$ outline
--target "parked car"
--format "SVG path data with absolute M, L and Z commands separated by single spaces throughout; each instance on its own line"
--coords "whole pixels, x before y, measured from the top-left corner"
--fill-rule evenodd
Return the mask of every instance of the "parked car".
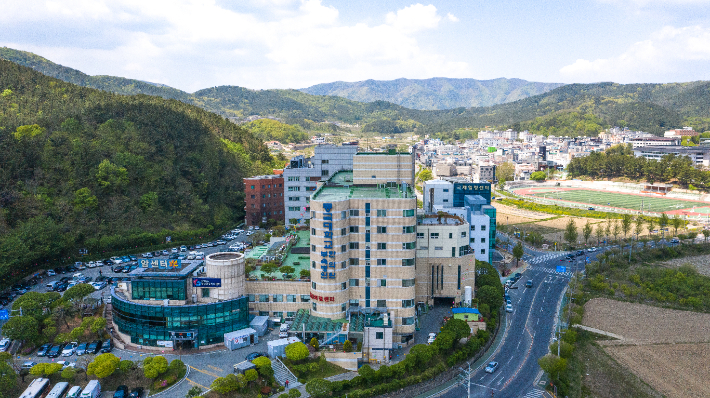
M 91 261 L 87 263 L 87 267 L 91 268 L 95 268 L 97 265 L 95 261 Z
M 8 350 L 10 346 L 12 340 L 5 338 L 1 340 L 0 341 L 0 352 L 4 352 Z
M 102 346 L 100 350 L 101 353 L 106 353 L 111 352 L 113 347 L 111 339 L 107 339 L 102 345 Z
M 487 373 L 493 373 L 498 369 L 499 365 L 499 363 L 494 361 L 492 362 L 491 362 L 486 366 L 485 371 Z
M 129 398 L 142 398 L 144 391 L 142 387 L 137 387 L 132 389 L 129 395 Z
M 260 357 L 265 356 L 267 355 L 265 353 L 255 352 L 252 353 L 247 355 L 246 358 L 247 361 L 252 361 L 257 358 Z
M 62 356 L 68 357 L 74 354 L 79 343 L 75 342 L 71 342 L 66 345 L 62 351 Z
M 36 354 L 39 357 L 45 357 L 52 346 L 52 344 L 50 343 L 45 343 L 39 348 Z
M 54 270 L 50 269 L 46 271 L 47 276 L 55 276 L 56 274 L 56 272 Z
M 76 368 L 76 362 L 62 361 L 55 362 L 62 365 L 62 370 L 66 369 L 67 368 Z
M 83 343 L 80 343 L 75 351 L 75 353 L 78 357 L 79 356 L 86 354 L 87 346 L 88 344 L 85 342 L 81 342 Z
M 63 344 L 56 344 L 58 345 L 53 345 L 50 349 L 47 355 L 48 358 L 57 358 L 61 353 L 63 348 Z
M 66 282 L 62 282 L 56 285 L 55 284 L 54 291 L 57 292 L 63 292 L 67 290 L 69 286 L 70 285 Z
M 598 249 L 595 247 L 591 247 L 586 250 L 589 252 L 594 252 Z
M 579 250 L 576 252 L 576 256 L 584 256 L 585 254 L 584 250 Z
M 26 361 L 28 362 L 24 362 L 21 366 L 21 369 L 28 370 L 37 365 L 37 363 L 33 361 Z
M 113 398 L 127 398 L 129 393 L 128 391 L 128 387 L 124 385 L 119 385 L 113 395 Z
M 89 345 L 86 350 L 87 353 L 92 354 L 97 354 L 99 351 L 101 347 L 102 343 L 100 340 L 96 340 L 89 344 Z
M 528 288 L 532 288 L 533 286 L 533 281 L 531 280 L 529 280 L 527 281 L 525 286 Z
M 434 342 L 436 337 L 436 333 L 429 333 L 427 341 L 427 344 L 432 344 Z
M 114 267 L 113 266 L 112 271 L 115 273 L 119 273 L 123 271 L 124 267 L 119 265 Z
M 513 312 L 513 307 L 511 303 L 508 303 L 506 306 L 506 312 L 511 313 Z

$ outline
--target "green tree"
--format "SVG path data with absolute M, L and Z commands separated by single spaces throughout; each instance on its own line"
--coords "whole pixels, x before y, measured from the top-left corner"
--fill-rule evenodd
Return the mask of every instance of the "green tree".
M 70 382 L 73 381 L 76 375 L 76 370 L 72 368 L 69 367 L 62 370 L 60 375 L 62 379 L 64 379 Z
M 69 301 L 81 301 L 87 296 L 97 290 L 89 284 L 85 283 L 80 283 L 66 290 L 63 296 L 63 299 Z
M 18 340 L 33 343 L 37 342 L 40 336 L 39 331 L 39 324 L 37 320 L 30 316 L 13 316 L 2 326 L 2 334 L 6 337 L 13 340 Z
M 422 183 L 433 179 L 433 175 L 431 169 L 426 168 L 419 172 L 417 181 Z
M 670 221 L 669 217 L 664 213 L 662 213 L 657 222 L 662 231 L 663 230 L 669 225 Z M 663 231 L 663 234 L 661 235 L 665 236 L 665 231 Z
M 117 166 L 107 159 L 104 159 L 99 165 L 96 174 L 97 183 L 106 190 L 116 190 L 121 188 L 128 184 L 128 174 L 126 168 Z
M 677 236 L 677 233 L 678 229 L 682 227 L 684 223 L 684 222 L 677 214 L 672 218 L 670 219 L 670 223 L 674 229 L 674 236 Z
M 45 375 L 50 376 L 57 373 L 58 372 L 60 372 L 63 366 L 62 364 L 56 363 L 48 363 L 44 370 Z
M 587 222 L 584 226 L 582 232 L 583 232 L 583 236 L 585 241 L 585 246 L 588 242 L 588 241 L 592 234 L 593 230 L 593 228 L 590 222 L 588 220 Z
M 311 379 L 306 385 L 306 391 L 311 397 L 316 398 L 324 398 L 330 396 L 332 392 L 332 384 L 330 381 L 323 379 Z
M 272 362 L 271 361 L 268 357 L 262 356 L 251 361 L 256 367 L 258 369 L 264 366 L 272 366 Z
M 634 229 L 634 233 L 636 234 L 637 238 L 642 234 L 643 230 L 644 222 L 642 217 L 641 216 L 637 216 L 634 221 L 635 228 Z
M 574 246 L 576 244 L 578 237 L 578 233 L 576 225 L 573 219 L 571 217 L 565 228 L 563 236 L 565 240 L 570 246 Z
M 546 179 L 546 175 L 544 171 L 537 171 L 532 173 L 531 172 L 530 178 L 531 180 L 536 181 L 543 181 Z
M 496 176 L 498 180 L 509 181 L 513 181 L 515 172 L 515 165 L 511 162 L 504 162 L 496 167 Z
M 302 277 L 306 277 L 310 278 L 310 270 L 304 269 L 302 269 L 299 274 L 301 278 Z
M 91 210 L 95 209 L 98 205 L 98 200 L 96 196 L 92 195 L 91 190 L 86 187 L 78 189 L 75 193 L 74 198 L 74 208 L 76 211 Z
M 189 389 L 186 395 L 186 398 L 194 398 L 200 396 L 202 392 L 202 390 L 201 388 L 197 386 L 193 386 L 190 390 Z
M 319 343 L 317 338 L 313 336 L 309 343 L 316 351 L 319 349 Z
M 604 228 L 601 224 L 597 224 L 597 226 L 595 229 L 595 236 L 597 239 L 597 244 L 599 245 L 604 235 Z
M 377 375 L 370 365 L 366 364 L 363 364 L 357 371 L 358 375 L 364 379 L 367 383 L 374 383 L 376 380 Z
M 295 342 L 286 346 L 285 353 L 288 359 L 292 361 L 297 362 L 301 361 L 305 359 L 309 356 L 309 351 L 305 344 L 301 342 Z
M 621 225 L 621 230 L 623 234 L 623 235 L 625 239 L 631 230 L 631 228 L 633 221 L 633 217 L 629 214 L 625 214 L 622 216 Z
M 86 374 L 90 376 L 93 375 L 101 379 L 109 376 L 115 372 L 118 367 L 120 363 L 120 359 L 113 354 L 109 353 L 105 353 L 97 356 L 94 359 L 87 367 Z
M 648 218 L 646 221 L 647 228 L 649 235 L 650 237 L 657 225 L 657 220 L 653 218 Z
M 471 332 L 469 327 L 466 321 L 459 319 L 451 318 L 443 325 L 442 331 L 447 331 L 451 332 L 456 340 L 460 340 L 461 339 L 469 336 Z
M 242 381 L 245 377 L 241 375 L 230 374 L 224 377 L 220 377 L 216 379 L 211 383 L 210 388 L 220 394 L 225 395 L 233 391 L 237 391 L 241 385 L 239 376 L 242 376 Z M 257 372 L 252 369 L 249 369 L 255 373 Z
M 144 360 L 143 364 L 144 374 L 146 378 L 153 379 L 166 372 L 168 368 L 168 363 L 166 359 L 162 356 L 156 356 L 152 357 L 148 357 Z
M 38 376 L 42 376 L 45 374 L 46 368 L 50 363 L 39 363 L 35 365 L 28 372 L 32 375 Z
M 491 286 L 486 285 L 478 289 L 477 296 L 480 303 L 489 305 L 490 309 L 498 309 L 502 305 L 503 301 L 503 294 L 501 289 Z
M 11 364 L 11 359 L 9 354 L 7 358 L 4 357 L 0 359 L 0 397 L 9 397 L 11 392 L 17 387 L 18 383 L 18 375 L 13 368 Z M 1 354 L 7 354 L 6 352 Z
M 516 267 L 519 263 L 519 260 L 523 257 L 524 253 L 524 249 L 521 242 L 519 242 L 514 246 L 513 251 L 513 255 L 516 260 Z
M 343 351 L 346 352 L 352 352 L 352 342 L 351 344 L 350 340 L 346 340 L 343 345 Z
M 279 268 L 279 270 L 280 272 L 285 273 L 290 275 L 295 273 L 295 271 L 294 267 L 290 266 L 283 266 Z
M 297 389 L 293 388 L 294 389 L 290 389 L 288 393 L 289 398 L 298 398 L 302 396 L 301 392 Z
M 144 213 L 148 213 L 153 211 L 158 208 L 158 200 L 159 198 L 157 193 L 151 191 L 141 196 L 139 203 L 140 208 Z
M 703 228 L 702 233 L 705 239 L 706 244 L 710 235 L 710 230 L 704 229 Z
M 248 369 L 250 370 L 245 371 L 244 376 L 245 381 L 248 383 L 254 381 L 258 379 L 258 373 L 257 371 L 253 369 Z
M 568 362 L 564 359 L 552 354 L 548 354 L 538 359 L 538 363 L 542 370 L 546 372 L 550 375 L 553 380 L 558 380 L 561 372 L 565 370 Z
M 100 332 L 107 326 L 107 322 L 105 318 L 101 317 L 96 317 L 96 319 L 92 322 L 91 327 L 91 332 L 97 335 L 98 336 L 100 336 Z
M 570 358 L 572 355 L 574 348 L 572 344 L 562 341 L 561 340 L 561 344 L 559 348 L 560 352 L 560 357 L 566 359 Z M 558 351 L 558 342 L 555 342 L 550 345 L 550 352 L 553 353 L 557 353 Z

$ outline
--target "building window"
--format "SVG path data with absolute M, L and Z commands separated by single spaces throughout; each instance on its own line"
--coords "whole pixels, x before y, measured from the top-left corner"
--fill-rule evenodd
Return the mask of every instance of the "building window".
M 403 279 L 402 282 L 402 287 L 411 287 L 415 286 L 415 279 Z
M 342 245 L 341 247 L 341 251 L 342 253 L 346 252 L 347 248 L 346 249 L 346 245 Z
M 342 228 L 341 231 L 341 236 L 345 236 L 347 234 L 347 230 L 346 228 Z
M 414 217 L 415 215 L 415 210 L 413 209 L 409 209 L 411 210 L 403 210 L 403 217 Z
M 314 261 L 312 261 L 312 268 L 315 269 L 316 267 L 316 262 Z
M 402 265 L 405 266 L 414 266 L 415 264 L 415 259 L 413 258 L 409 258 L 411 259 L 402 259 Z
M 301 302 L 309 302 L 310 300 L 310 295 L 301 295 Z
M 359 279 L 349 279 L 349 283 L 351 287 L 354 287 L 359 286 Z
M 443 189 L 443 192 L 449 192 L 449 189 Z
M 321 164 L 329 164 L 329 160 L 327 159 L 323 159 L 321 162 Z
M 417 238 L 420 239 L 424 239 L 424 233 L 417 233 Z
M 386 279 L 380 279 L 379 282 L 380 282 L 379 285 L 381 287 L 385 287 L 387 286 Z
M 210 289 L 208 288 L 202 288 L 202 297 L 210 297 Z
M 248 302 L 255 302 L 255 295 L 253 294 L 249 294 L 248 297 Z
M 377 249 L 380 250 L 386 250 L 387 248 L 387 244 L 385 243 L 377 243 Z
M 481 243 L 485 243 L 486 239 L 487 238 L 481 238 Z
M 376 307 L 387 307 L 386 300 L 376 300 Z
M 481 225 L 481 231 L 486 231 L 486 225 Z
M 402 244 L 403 246 L 403 250 L 408 250 L 417 248 L 416 247 L 416 242 L 407 242 Z
M 296 301 L 296 295 L 290 294 L 291 295 L 286 295 L 286 301 L 288 302 L 295 303 Z
M 350 212 L 349 213 L 350 217 L 358 217 L 359 215 L 359 210 L 357 209 L 352 209 L 348 211 Z
M 283 302 L 283 295 L 281 294 L 274 294 L 273 297 L 273 301 L 276 302 Z
M 430 239 L 438 239 L 439 237 L 439 233 L 430 233 Z
M 342 303 L 344 304 L 341 304 L 341 311 L 343 311 L 343 312 L 347 310 L 347 307 L 346 303 Z
M 251 195 L 251 198 L 254 199 L 255 199 L 255 195 Z
M 449 202 L 449 200 L 447 199 L 443 199 L 444 204 L 445 203 Z
M 253 185 L 251 185 L 251 189 L 254 190 L 255 188 L 255 186 Z
M 259 297 L 259 302 L 269 302 L 269 295 L 267 294 L 260 294 Z
M 387 210 L 377 210 L 377 217 L 386 217 L 387 215 Z
M 289 186 L 288 189 L 288 191 L 300 191 L 300 186 Z
M 312 228 L 311 233 L 311 235 L 316 235 L 316 231 L 315 228 Z
M 449 233 L 449 239 L 452 239 L 453 237 L 453 233 Z
M 300 197 L 296 196 L 298 197 L 290 197 L 288 198 L 290 202 L 291 201 L 300 201 Z
M 267 311 L 259 311 L 259 316 L 269 316 L 269 312 Z
M 375 335 L 376 340 L 383 340 L 384 338 L 384 332 L 376 332 Z
M 465 238 L 467 234 L 464 230 L 462 233 L 461 231 L 461 237 L 464 238 Z
M 317 284 L 314 282 L 312 282 L 312 288 L 313 290 L 317 290 L 317 286 L 316 288 Z
M 428 246 L 421 246 L 420 245 L 419 250 L 428 250 Z
M 345 211 L 341 211 L 341 219 L 343 220 L 347 218 L 347 212 Z
M 296 314 L 296 312 L 294 311 L 288 311 L 287 314 L 287 318 L 294 318 Z
M 476 226 L 475 225 L 471 225 L 471 231 L 476 231 Z
M 321 176 L 328 176 L 329 172 L 328 170 L 322 170 L 321 172 Z
M 311 247 L 311 251 L 314 252 L 316 251 L 315 245 L 312 245 Z
M 354 266 L 360 265 L 359 264 L 359 258 L 350 258 L 349 261 L 349 265 Z
M 387 234 L 387 227 L 383 226 L 378 226 L 377 229 L 377 233 Z
M 348 301 L 350 302 L 349 303 L 350 307 L 359 307 L 359 300 L 357 299 L 352 299 Z
M 349 249 L 351 250 L 355 250 L 359 249 L 359 242 L 350 242 L 349 245 Z
M 312 309 L 315 311 L 317 311 L 317 305 L 314 301 L 312 304 Z
M 341 285 L 341 290 L 346 290 L 347 288 L 347 282 L 342 282 Z
M 402 233 L 414 233 L 415 231 L 415 226 L 404 226 L 403 229 Z
M 346 267 L 346 263 L 347 262 L 343 261 L 341 263 L 341 269 L 345 269 Z
M 405 308 L 410 308 L 414 306 L 414 301 L 413 299 L 410 299 L 406 300 L 402 300 L 402 307 Z
M 438 250 L 443 250 L 443 247 L 437 247 L 439 246 L 435 247 L 435 250 L 440 251 Z
M 481 249 L 481 254 L 485 254 L 485 249 Z
M 377 265 L 382 266 L 386 265 L 386 259 L 377 259 Z
M 292 177 L 288 177 L 288 181 L 296 181 L 296 182 L 300 181 L 300 177 L 294 177 L 290 176 Z
M 359 226 L 350 226 L 349 229 L 350 233 L 359 233 Z

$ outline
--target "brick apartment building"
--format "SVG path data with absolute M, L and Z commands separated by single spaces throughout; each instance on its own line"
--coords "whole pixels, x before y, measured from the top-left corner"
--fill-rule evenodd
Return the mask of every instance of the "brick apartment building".
M 282 175 L 264 175 L 244 178 L 245 190 L 245 220 L 247 226 L 256 226 L 267 222 L 270 218 L 280 222 L 284 222 L 284 179 Z

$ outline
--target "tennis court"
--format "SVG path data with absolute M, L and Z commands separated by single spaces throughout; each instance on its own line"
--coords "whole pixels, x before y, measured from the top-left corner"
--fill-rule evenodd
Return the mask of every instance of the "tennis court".
M 654 212 L 665 212 L 696 207 L 707 206 L 708 202 L 701 202 L 648 196 L 596 191 L 581 189 L 573 189 L 569 190 L 559 190 L 555 192 L 529 192 L 528 195 L 551 199 L 556 199 L 593 205 L 610 206 L 624 209 L 649 211 Z

